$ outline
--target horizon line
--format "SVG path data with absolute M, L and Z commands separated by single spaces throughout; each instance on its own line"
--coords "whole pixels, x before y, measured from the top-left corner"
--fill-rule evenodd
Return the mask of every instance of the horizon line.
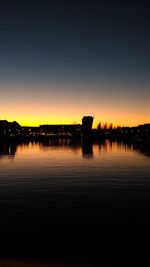
M 55 126 L 59 125 L 58 126 L 62 125 L 66 126 L 64 125 L 82 125 L 82 123 L 58 123 L 54 124 L 53 122 L 53 124 L 49 123 L 43 123 L 43 124 L 41 123 L 37 125 L 23 125 L 18 122 L 16 121 L 18 120 L 8 121 L 7 119 L 4 119 L 0 120 L 1 121 L 6 121 L 11 123 L 15 122 L 19 124 L 22 127 L 37 127 L 37 128 L 44 125 L 57 125 Z M 141 125 L 145 125 L 150 124 L 150 122 L 145 123 L 141 124 L 133 125 L 132 126 L 126 125 L 119 125 L 121 124 L 115 125 L 111 122 L 112 123 L 106 122 L 102 122 L 100 121 L 97 125 L 96 127 L 92 127 L 92 129 L 97 129 L 99 123 L 101 123 L 103 126 L 106 125 L 109 127 L 111 125 L 114 127 L 112 128 L 122 127 L 120 128 L 127 127 L 132 128 L 137 127 Z M 83 116 L 82 118 L 84 117 L 88 117 L 88 114 L 87 116 Z M 94 118 L 94 116 L 89 116 L 92 117 Z

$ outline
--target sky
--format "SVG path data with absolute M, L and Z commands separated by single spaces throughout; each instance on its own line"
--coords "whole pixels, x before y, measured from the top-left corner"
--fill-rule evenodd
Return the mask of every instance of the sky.
M 150 122 L 150 15 L 150 7 L 148 1 L 120 1 L 72 0 L 21 0 L 2 0 L 0 4 L 0 119 L 15 120 L 23 126 L 27 125 L 54 124 L 80 123 L 83 115 L 94 115 L 94 128 L 101 121 L 119 125 L 134 126 Z

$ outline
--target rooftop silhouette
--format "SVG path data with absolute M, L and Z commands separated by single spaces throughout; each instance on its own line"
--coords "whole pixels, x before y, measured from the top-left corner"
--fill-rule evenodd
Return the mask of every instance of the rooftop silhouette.
M 38 127 L 24 127 L 20 125 L 16 121 L 12 122 L 8 122 L 7 120 L 0 120 L 0 142 L 4 140 L 11 139 L 15 140 L 15 141 L 28 139 L 33 140 L 38 140 L 53 137 L 80 138 L 84 138 L 84 139 L 88 138 L 88 142 L 108 139 L 113 140 L 120 140 L 128 142 L 145 144 L 146 146 L 150 146 L 150 123 L 142 125 L 135 127 L 121 127 L 113 128 L 112 124 L 108 125 L 99 123 L 97 129 L 92 129 L 92 125 L 93 123 L 94 117 L 90 116 L 84 116 L 82 119 L 82 124 L 58 124 L 60 125 L 55 124 L 41 125 Z

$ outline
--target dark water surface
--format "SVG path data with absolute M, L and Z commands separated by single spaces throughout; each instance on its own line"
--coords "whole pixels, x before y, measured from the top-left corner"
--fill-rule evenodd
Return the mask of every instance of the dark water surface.
M 129 254 L 133 255 L 133 247 L 137 244 L 141 245 L 146 239 L 150 225 L 150 158 L 146 152 L 139 148 L 121 143 L 107 141 L 102 144 L 89 144 L 60 139 L 62 140 L 51 140 L 46 143 L 32 143 L 16 145 L 9 144 L 0 146 L 0 204 L 1 258 L 32 258 L 45 261 L 82 262 L 95 263 L 104 266 L 110 266 L 119 262 L 119 254 L 125 263 L 129 259 Z

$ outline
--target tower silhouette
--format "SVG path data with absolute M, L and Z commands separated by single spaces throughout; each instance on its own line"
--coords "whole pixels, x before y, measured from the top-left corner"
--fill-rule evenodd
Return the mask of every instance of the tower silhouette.
M 84 116 L 82 119 L 82 131 L 83 133 L 87 133 L 91 131 L 92 130 L 92 126 L 94 117 L 90 116 Z

